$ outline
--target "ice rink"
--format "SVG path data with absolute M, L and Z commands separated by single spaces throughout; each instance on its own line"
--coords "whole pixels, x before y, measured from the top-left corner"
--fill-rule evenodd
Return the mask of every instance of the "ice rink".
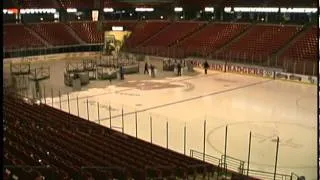
M 168 148 L 184 154 L 184 129 L 186 125 L 186 154 L 189 155 L 191 149 L 201 152 L 203 151 L 204 122 L 206 119 L 206 154 L 219 158 L 224 153 L 225 128 L 228 124 L 227 155 L 247 162 L 248 152 L 249 132 L 252 131 L 252 137 L 250 165 L 250 169 L 272 172 L 275 163 L 276 145 L 276 137 L 280 138 L 277 173 L 291 174 L 293 172 L 310 180 L 315 180 L 317 175 L 317 86 L 303 84 L 218 72 L 210 72 L 206 76 L 202 72 L 198 75 L 177 77 L 169 77 L 155 80 L 151 79 L 139 80 L 131 79 L 121 83 L 111 85 L 107 82 L 100 83 L 99 87 L 88 88 L 82 91 L 69 93 L 69 107 L 66 93 L 61 96 L 61 110 L 77 115 L 79 106 L 79 116 L 102 124 L 106 127 L 110 127 L 110 115 L 112 128 L 128 134 L 136 137 L 136 116 L 137 118 L 137 137 L 164 147 L 167 146 L 166 125 L 168 121 Z M 55 95 L 53 104 L 54 108 L 60 108 L 59 97 Z M 51 98 L 47 94 L 46 103 L 52 105 Z M 98 103 L 99 105 L 99 118 L 98 115 Z

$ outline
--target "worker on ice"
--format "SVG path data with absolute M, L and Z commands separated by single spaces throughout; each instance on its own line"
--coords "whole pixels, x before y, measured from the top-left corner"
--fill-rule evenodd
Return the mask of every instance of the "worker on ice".
M 207 70 L 209 67 L 209 65 L 207 61 L 206 60 L 204 64 L 205 74 L 207 74 Z
M 144 71 L 144 74 L 148 73 L 146 74 L 149 74 L 148 67 L 148 63 L 146 61 Z
M 155 78 L 155 68 L 151 63 L 150 67 L 151 71 L 151 77 L 154 78 Z
M 124 72 L 123 65 L 120 65 L 120 79 L 123 80 L 124 80 Z
M 177 65 L 178 76 L 181 76 L 181 71 L 182 67 L 180 63 L 180 61 Z

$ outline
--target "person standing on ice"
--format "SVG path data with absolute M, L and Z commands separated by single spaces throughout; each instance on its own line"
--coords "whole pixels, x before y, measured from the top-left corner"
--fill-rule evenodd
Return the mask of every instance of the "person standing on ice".
M 124 72 L 123 66 L 124 65 L 120 65 L 120 79 L 123 80 L 124 80 L 124 73 L 123 70 Z
M 146 74 L 149 74 L 148 67 L 148 63 L 146 61 L 144 71 L 144 74 L 148 73 Z
M 151 77 L 154 78 L 155 76 L 155 68 L 152 64 L 150 65 L 151 71 Z
M 207 70 L 209 67 L 209 65 L 207 61 L 206 60 L 204 64 L 205 74 L 207 74 Z
M 182 68 L 180 62 L 179 62 L 177 66 L 178 76 L 181 76 L 181 70 Z

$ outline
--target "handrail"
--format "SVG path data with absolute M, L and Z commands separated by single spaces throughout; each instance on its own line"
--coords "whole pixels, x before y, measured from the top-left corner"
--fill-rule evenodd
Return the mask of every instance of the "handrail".
M 237 161 L 243 162 L 245 161 L 232 157 L 227 155 L 222 155 L 222 159 L 223 158 L 226 156 L 226 158 L 231 159 Z
M 207 154 L 205 154 L 205 159 L 206 161 L 215 165 L 219 166 L 220 162 L 221 164 L 221 159 L 218 158 Z M 192 149 L 190 149 L 190 156 L 193 157 L 197 158 L 198 159 L 203 160 L 203 153 L 200 152 Z
M 275 173 L 269 172 L 258 170 L 249 169 L 249 172 L 248 175 L 255 177 L 264 179 L 265 180 L 274 180 L 274 174 Z M 291 180 L 292 178 L 292 176 L 290 175 L 277 173 L 276 175 L 276 179 L 275 180 Z M 244 170 L 245 174 L 248 172 L 248 170 L 247 169 Z
M 296 174 L 292 172 L 291 171 L 291 176 L 290 180 L 299 180 L 300 177 L 298 177 L 300 176 Z
M 224 167 L 224 164 L 228 165 L 227 166 L 227 170 L 230 171 L 230 170 L 243 175 L 247 174 L 248 170 L 244 168 L 245 163 L 246 162 L 239 159 L 229 156 L 221 155 L 221 159 L 215 157 L 210 155 L 205 154 L 205 160 L 209 160 L 209 158 L 220 161 L 219 162 L 218 167 Z M 249 169 L 249 171 L 248 175 L 252 177 L 260 178 L 266 180 L 273 180 L 274 176 L 274 173 L 257 170 Z M 291 173 L 291 175 L 278 173 L 276 175 L 276 179 L 274 180 L 296 180 L 298 179 L 293 179 L 294 177 L 298 178 L 299 176 L 294 173 Z M 198 159 L 203 160 L 203 153 L 200 152 L 192 149 L 190 149 L 190 156 Z M 217 165 L 211 161 L 206 161 L 215 165 Z M 224 162 L 224 157 L 226 157 L 226 162 Z M 237 165 L 237 167 L 234 166 Z
M 230 156 L 224 155 L 221 156 L 222 166 L 226 165 L 227 169 L 232 170 L 241 174 L 243 174 L 244 170 L 244 166 L 245 162 L 244 161 Z M 228 162 L 223 162 L 226 161 Z

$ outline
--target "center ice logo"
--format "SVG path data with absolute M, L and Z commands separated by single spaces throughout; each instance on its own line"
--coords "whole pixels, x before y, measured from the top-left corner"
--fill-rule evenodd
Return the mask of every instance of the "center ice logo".
M 117 111 L 120 109 L 115 108 L 111 105 L 101 104 L 99 104 L 99 108 L 109 110 L 110 109 L 112 111 Z M 98 101 L 90 100 L 89 99 L 88 104 L 91 106 L 97 106 Z M 87 104 L 87 101 L 84 101 L 83 104 Z
M 265 135 L 258 133 L 254 133 L 253 136 L 255 138 L 259 141 L 256 141 L 261 144 L 264 143 L 277 143 L 277 139 L 278 135 L 279 134 L 275 133 L 272 135 Z M 304 146 L 301 144 L 295 143 L 293 138 L 287 138 L 289 139 L 281 138 L 279 136 L 279 145 L 283 147 L 283 146 L 290 147 L 296 149 L 301 148 Z

